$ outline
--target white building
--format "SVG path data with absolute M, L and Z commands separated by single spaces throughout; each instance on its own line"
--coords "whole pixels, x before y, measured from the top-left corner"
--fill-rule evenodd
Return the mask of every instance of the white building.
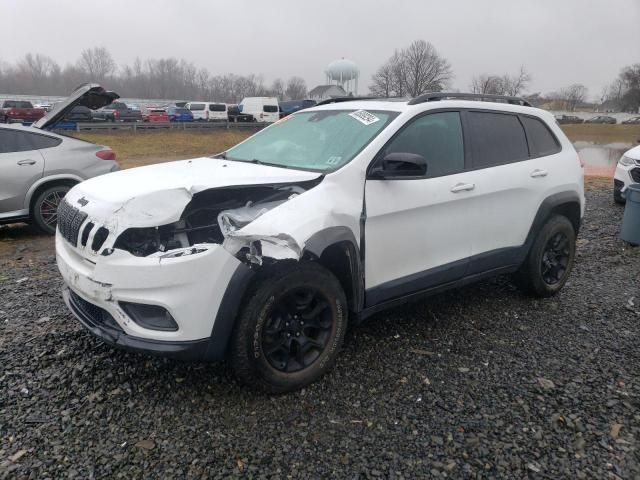
M 308 98 L 319 102 L 323 100 L 326 100 L 331 98 L 347 96 L 347 92 L 339 85 L 319 85 L 312 89 L 308 94 Z

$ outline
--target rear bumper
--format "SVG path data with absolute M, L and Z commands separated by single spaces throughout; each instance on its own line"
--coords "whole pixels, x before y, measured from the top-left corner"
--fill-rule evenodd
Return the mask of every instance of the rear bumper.
M 67 286 L 64 286 L 62 294 L 66 305 L 78 320 L 95 336 L 110 345 L 124 350 L 171 358 L 186 361 L 204 361 L 221 359 L 223 350 L 215 345 L 214 339 L 208 338 L 190 341 L 160 341 L 131 336 L 127 334 L 116 325 L 109 313 L 85 300 Z

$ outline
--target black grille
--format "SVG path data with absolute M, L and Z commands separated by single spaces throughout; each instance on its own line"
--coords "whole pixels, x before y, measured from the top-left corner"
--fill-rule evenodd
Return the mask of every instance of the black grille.
M 72 206 L 67 202 L 63 200 L 59 205 L 57 218 L 58 228 L 63 237 L 74 246 L 77 246 L 79 231 L 81 226 L 87 217 L 87 214 Z
M 640 183 L 640 168 L 635 168 L 630 171 L 630 174 L 632 178 L 636 183 Z
M 98 326 L 107 327 L 119 331 L 123 331 L 110 314 L 105 310 L 83 299 L 70 289 L 69 293 L 72 306 L 74 307 L 83 319 L 93 327 Z
M 96 232 L 93 239 L 91 249 L 97 252 L 102 246 L 106 240 L 110 231 L 104 227 L 100 227 Z

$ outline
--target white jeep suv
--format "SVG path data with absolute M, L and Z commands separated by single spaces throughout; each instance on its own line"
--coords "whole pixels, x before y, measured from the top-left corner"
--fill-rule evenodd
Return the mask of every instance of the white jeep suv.
M 438 93 L 401 101 L 374 99 L 335 99 L 293 114 L 219 155 L 131 169 L 86 181 L 69 190 L 59 210 L 56 244 L 57 264 L 67 286 L 63 295 L 70 310 L 93 334 L 118 347 L 186 359 L 205 360 L 228 359 L 239 379 L 273 393 L 306 386 L 331 368 L 342 342 L 348 322 L 354 325 L 378 311 L 412 299 L 499 274 L 515 272 L 518 283 L 537 296 L 553 295 L 562 288 L 572 268 L 577 234 L 584 209 L 583 172 L 578 155 L 551 115 L 517 98 Z

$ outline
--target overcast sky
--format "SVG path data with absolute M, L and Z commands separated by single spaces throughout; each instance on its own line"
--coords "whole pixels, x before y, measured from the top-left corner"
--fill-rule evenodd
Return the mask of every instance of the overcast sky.
M 261 74 L 268 85 L 276 77 L 302 76 L 310 88 L 324 82 L 324 69 L 330 61 L 343 57 L 353 60 L 360 68 L 360 93 L 366 93 L 372 74 L 393 52 L 417 39 L 429 40 L 451 64 L 454 72 L 453 87 L 467 91 L 473 74 L 516 72 L 522 63 L 534 75 L 529 91 L 547 92 L 574 83 L 585 83 L 593 97 L 627 65 L 640 62 L 640 0 L 448 0 L 444 1 L 408 0 L 225 0 L 82 0 L 0 0 L 0 15 L 3 40 L 0 44 L 0 60 L 14 61 L 28 52 L 44 53 L 62 64 L 75 62 L 83 48 L 105 45 L 119 65 L 130 63 L 138 56 L 142 58 L 172 56 L 188 60 L 214 73 Z

